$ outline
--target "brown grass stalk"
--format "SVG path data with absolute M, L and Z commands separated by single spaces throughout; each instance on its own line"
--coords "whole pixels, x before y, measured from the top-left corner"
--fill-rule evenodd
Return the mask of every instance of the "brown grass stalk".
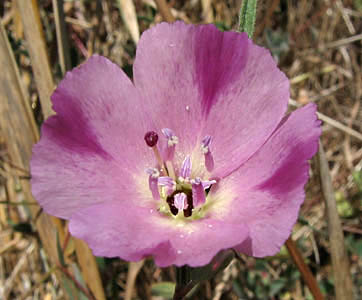
M 18 68 L 4 29 L 0 23 L 0 68 L 3 72 L 0 72 L 0 130 L 5 139 L 10 159 L 13 163 L 23 169 L 28 169 L 31 153 L 32 145 L 38 140 L 38 133 L 32 116 L 27 94 L 25 93 L 20 80 Z M 52 263 L 56 264 L 58 260 L 56 245 L 56 227 L 51 217 L 43 213 L 39 217 L 36 222 L 36 226 L 43 245 Z M 29 180 L 25 180 L 21 182 L 23 191 L 26 199 L 30 202 L 35 202 L 32 196 Z M 29 207 L 33 220 L 39 210 L 38 205 L 31 205 Z M 62 284 L 60 276 L 58 278 Z
M 320 167 L 320 177 L 323 194 L 325 200 L 328 225 L 330 248 L 334 278 L 334 283 L 336 298 L 336 300 L 353 300 L 353 285 L 350 270 L 349 262 L 344 243 L 344 237 L 340 219 L 337 210 L 335 196 L 328 164 L 322 144 L 320 143 L 319 151 L 318 155 Z
M 163 19 L 167 22 L 171 23 L 175 21 L 175 17 L 172 14 L 170 8 L 167 3 L 166 0 L 155 0 L 157 7 Z
M 308 266 L 304 261 L 304 260 L 297 247 L 294 241 L 290 238 L 286 241 L 286 246 L 289 252 L 289 253 L 300 272 L 309 289 L 315 300 L 322 300 L 324 299 L 323 295 L 320 290 L 316 280 L 313 275 Z
M 50 96 L 54 89 L 54 83 L 47 54 L 46 45 L 44 38 L 44 33 L 42 29 L 39 11 L 35 0 L 29 1 L 17 0 L 19 9 L 22 19 L 29 52 L 40 98 L 44 117 L 46 118 L 54 113 L 51 107 Z M 90 249 L 82 241 L 78 241 L 76 249 L 79 264 L 85 281 L 99 300 L 105 299 L 105 297 L 97 265 Z M 64 229 L 62 224 L 54 218 L 55 223 L 61 238 L 64 237 Z M 66 33 L 61 30 L 57 30 L 58 41 L 64 41 L 66 37 L 58 36 Z M 64 46 L 58 48 L 61 56 L 66 57 Z M 59 20 L 60 25 L 64 21 Z M 66 64 L 64 68 L 68 67 Z

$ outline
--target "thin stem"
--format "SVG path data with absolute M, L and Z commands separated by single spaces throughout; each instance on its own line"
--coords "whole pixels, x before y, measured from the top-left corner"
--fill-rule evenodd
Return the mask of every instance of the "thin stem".
M 177 284 L 181 286 L 187 285 L 187 284 L 190 280 L 189 271 L 189 267 L 185 265 L 185 266 L 180 267 L 176 269 L 177 277 Z
M 73 282 L 77 289 L 83 293 L 88 299 L 92 300 L 96 300 L 96 299 L 91 292 L 87 288 L 83 287 L 81 283 L 64 267 L 58 264 L 57 267 L 65 276 Z
M 176 267 L 176 286 L 174 295 L 173 300 L 182 300 L 195 285 L 197 283 L 191 280 L 191 268 L 186 265 L 181 267 Z
M 345 242 L 340 218 L 337 210 L 335 194 L 327 160 L 322 143 L 320 143 L 318 155 L 320 167 L 320 177 L 322 190 L 326 206 L 326 212 L 328 223 L 329 240 L 330 246 L 330 251 L 334 276 L 336 300 L 353 300 L 353 283 L 351 275 L 349 260 L 345 247 Z
M 64 0 L 52 0 L 53 6 L 54 16 L 56 31 L 57 43 L 58 49 L 58 53 L 62 74 L 64 75 L 66 71 L 70 70 L 71 66 L 70 52 L 69 45 L 68 36 L 66 31 L 66 27 L 64 13 Z
M 302 256 L 299 251 L 294 241 L 290 238 L 286 241 L 286 246 L 294 262 L 298 268 L 301 273 L 303 278 L 311 292 L 315 300 L 322 300 L 325 298 L 324 297 L 320 290 L 316 280 L 310 270 L 308 266 L 304 261 Z
M 163 19 L 167 22 L 171 23 L 175 21 L 175 19 L 171 12 L 171 11 L 166 1 L 167 0 L 155 0 L 157 7 Z
M 173 297 L 173 300 L 183 300 L 186 295 L 196 286 L 197 282 L 193 281 L 190 281 L 188 284 L 181 289 L 177 289 L 177 287 L 176 285 L 175 293 Z

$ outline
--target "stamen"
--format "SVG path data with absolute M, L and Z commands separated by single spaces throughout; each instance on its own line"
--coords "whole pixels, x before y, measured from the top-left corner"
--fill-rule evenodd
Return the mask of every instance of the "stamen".
M 200 178 L 196 178 L 193 180 L 191 180 L 192 186 L 192 190 L 193 206 L 196 207 L 197 207 L 205 203 L 206 202 L 206 198 L 204 188 L 202 182 Z
M 189 155 L 187 155 L 182 164 L 180 175 L 184 180 L 183 181 L 188 178 L 189 178 L 191 174 L 191 170 L 192 166 L 191 159 Z
M 205 153 L 209 152 L 209 146 L 211 143 L 211 137 L 212 136 L 208 135 L 204 137 L 202 141 L 201 149 L 204 154 L 207 154 Z
M 167 176 L 163 176 L 158 178 L 158 185 L 165 187 L 166 196 L 168 196 L 172 194 L 176 189 L 176 182 L 171 178 Z
M 176 177 L 172 162 L 170 161 L 166 161 L 166 163 L 165 163 L 169 176 L 175 179 L 176 179 Z
M 146 171 L 147 174 L 149 174 L 149 188 L 151 192 L 154 199 L 155 200 L 160 200 L 160 196 L 158 186 L 158 178 L 160 174 L 157 168 L 148 168 Z
M 211 138 L 211 136 L 210 135 L 206 135 L 202 141 L 201 147 L 201 151 L 203 152 L 205 160 L 205 165 L 207 170 L 210 172 L 214 169 L 214 160 L 210 150 Z
M 167 139 L 167 144 L 166 155 L 165 160 L 172 161 L 174 156 L 175 150 L 175 146 L 178 142 L 178 138 L 171 129 L 168 128 L 164 128 L 161 130 Z
M 156 159 L 159 165 L 159 168 L 162 170 L 164 166 L 164 164 L 159 151 L 157 147 L 158 138 L 158 134 L 157 133 L 153 131 L 150 131 L 146 133 L 144 137 L 146 144 L 153 149 Z
M 168 146 L 170 147 L 176 145 L 178 142 L 178 138 L 171 129 L 167 128 L 163 128 L 165 129 L 162 129 L 162 133 L 165 135 L 168 140 Z
M 147 168 L 146 171 L 146 173 L 150 175 L 151 177 L 155 179 L 159 178 L 160 174 L 159 170 L 156 168 Z
M 187 195 L 184 193 L 179 193 L 174 196 L 174 206 L 180 211 L 184 211 L 182 210 L 187 209 L 188 205 L 187 200 Z
M 216 183 L 216 180 L 213 180 L 209 181 L 202 181 L 202 183 L 204 190 L 208 189 L 211 185 Z

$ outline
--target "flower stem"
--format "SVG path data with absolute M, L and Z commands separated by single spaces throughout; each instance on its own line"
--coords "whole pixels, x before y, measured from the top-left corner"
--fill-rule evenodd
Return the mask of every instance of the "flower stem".
M 293 241 L 290 236 L 289 238 L 286 242 L 286 246 L 292 258 L 302 275 L 302 276 L 310 290 L 315 300 L 322 300 L 325 298 L 324 297 L 321 291 L 315 278 L 311 272 L 308 266 L 304 261 L 302 256 L 297 247 L 294 241 Z
M 252 37 L 254 32 L 256 14 L 257 0 L 243 0 L 239 16 L 239 27 L 238 31 L 241 32 L 246 32 L 251 40 Z
M 191 268 L 186 265 L 181 267 L 176 267 L 176 286 L 174 295 L 173 300 L 182 300 L 195 285 L 197 283 L 192 280 L 191 279 Z

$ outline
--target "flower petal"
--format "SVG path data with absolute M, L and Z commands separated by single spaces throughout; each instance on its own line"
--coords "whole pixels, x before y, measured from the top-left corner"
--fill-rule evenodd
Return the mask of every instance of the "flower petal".
M 239 221 L 235 222 L 231 222 L 228 220 L 221 220 L 209 218 L 204 218 L 190 223 L 173 231 L 170 237 L 170 242 L 176 251 L 177 256 L 173 264 L 179 266 L 186 264 L 193 267 L 202 266 L 208 264 L 215 255 L 221 250 L 232 248 L 241 243 L 248 237 L 248 228 L 244 223 Z
M 176 151 L 185 154 L 191 153 L 192 149 L 196 146 L 197 136 L 200 130 L 201 112 L 201 104 L 199 100 L 192 60 L 194 56 L 193 33 L 196 27 L 185 24 L 181 22 L 176 22 L 172 24 L 161 23 L 146 31 L 142 35 L 138 45 L 133 69 L 134 81 L 136 87 L 144 97 L 145 103 L 159 130 L 163 128 L 170 128 L 179 139 Z M 183 158 L 175 157 L 179 160 L 179 166 L 181 166 Z
M 154 161 L 152 149 L 146 146 L 144 139 L 144 133 L 150 130 L 143 113 L 142 102 L 137 92 L 131 82 L 119 67 L 102 57 L 98 56 L 93 56 L 85 63 L 67 74 L 52 96 L 53 107 L 57 114 L 49 118 L 42 126 L 42 135 L 39 143 L 35 145 L 31 162 L 32 190 L 35 197 L 47 212 L 62 218 L 69 218 L 71 213 L 77 209 L 93 204 L 108 201 L 119 201 L 120 194 L 134 184 L 132 180 L 132 174 L 139 173 L 148 178 L 143 169 L 154 166 L 144 163 Z
M 101 204 L 87 207 L 74 213 L 70 219 L 69 228 L 70 232 L 75 236 L 86 241 L 95 255 L 109 257 L 119 257 L 125 260 L 133 261 L 137 261 L 149 255 L 154 255 L 156 259 L 160 260 L 165 264 L 171 264 L 176 257 L 175 252 L 165 236 L 158 234 L 159 218 L 157 211 L 148 208 L 134 207 L 127 207 L 127 205 L 115 204 Z
M 305 197 L 304 186 L 308 179 L 309 165 L 307 161 L 315 154 L 318 148 L 318 141 L 321 133 L 320 122 L 316 117 L 316 105 L 307 105 L 285 117 L 271 137 L 255 155 L 235 172 L 220 182 L 215 190 L 211 189 L 209 196 L 217 205 L 213 207 L 212 214 L 221 218 L 238 219 L 247 224 L 250 230 L 250 238 L 236 249 L 251 255 L 259 257 L 275 254 L 289 236 L 297 218 L 299 209 Z M 224 194 L 228 192 L 229 202 L 223 200 Z M 224 208 L 223 204 L 228 206 L 228 210 Z
M 178 150 L 189 154 L 194 147 L 200 148 L 202 138 L 207 135 L 213 136 L 213 155 L 215 167 L 212 173 L 215 177 L 223 177 L 238 167 L 250 157 L 266 140 L 274 130 L 282 118 L 286 110 L 289 97 L 289 83 L 284 74 L 280 72 L 268 51 L 253 44 L 246 34 L 233 32 L 221 32 L 213 25 L 197 26 L 176 22 L 172 24 L 163 23 L 155 26 L 143 34 L 138 45 L 134 69 L 134 79 L 135 85 L 148 101 L 146 102 L 158 128 L 171 128 L 179 138 Z
M 237 33 L 229 32 L 228 36 L 231 42 L 227 44 L 228 38 L 221 39 L 224 47 L 233 47 L 233 52 L 239 52 L 241 62 L 246 55 L 245 63 L 242 68 L 232 60 L 228 63 L 223 64 L 225 74 L 232 73 L 235 78 L 232 82 L 228 81 L 218 86 L 219 91 L 210 110 L 202 135 L 211 135 L 213 139 L 212 151 L 214 162 L 214 169 L 211 174 L 215 177 L 225 177 L 245 162 L 262 146 L 278 125 L 286 111 L 289 98 L 289 82 L 285 75 L 278 69 L 268 50 L 255 45 L 249 40 L 242 40 Z M 204 36 L 204 44 L 211 45 L 218 41 L 211 39 L 207 40 Z M 212 76 L 212 73 L 205 72 L 204 76 Z M 234 58 L 239 54 L 234 54 Z
M 186 223 L 178 223 L 173 219 L 166 218 L 154 210 L 136 207 L 131 208 L 118 204 L 105 204 L 88 207 L 77 212 L 72 216 L 69 226 L 70 231 L 73 235 L 86 241 L 96 255 L 110 257 L 118 256 L 125 260 L 136 261 L 152 254 L 157 265 L 163 267 L 173 264 L 180 266 L 186 264 L 193 266 L 201 266 L 207 264 L 220 250 L 230 248 L 239 244 L 248 236 L 248 228 L 242 223 L 233 224 L 223 221 L 205 219 Z

